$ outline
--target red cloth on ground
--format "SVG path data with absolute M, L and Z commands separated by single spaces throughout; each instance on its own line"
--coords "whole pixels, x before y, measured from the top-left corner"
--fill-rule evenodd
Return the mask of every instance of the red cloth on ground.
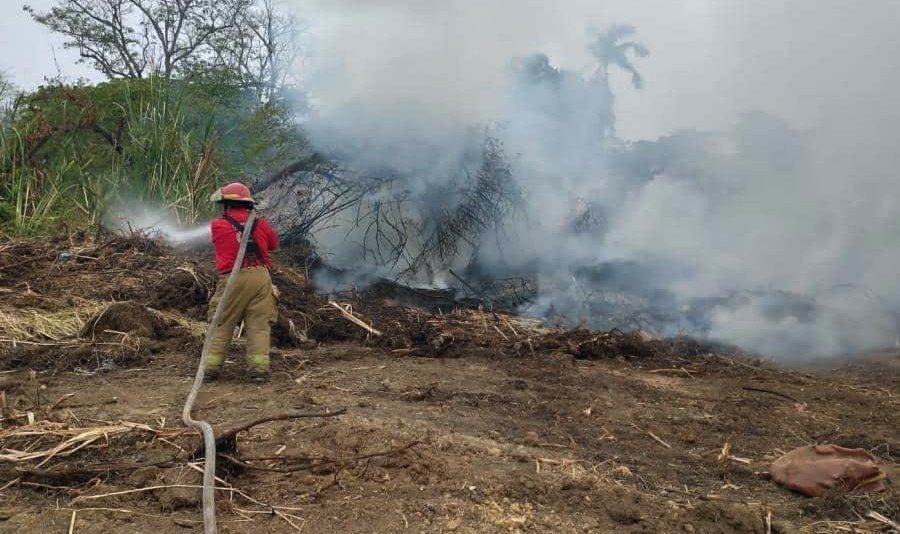
M 879 467 L 873 457 L 863 449 L 851 449 L 833 445 L 816 445 L 797 448 L 774 461 L 771 466 L 770 472 L 775 482 L 805 495 L 815 497 L 823 495 L 832 488 L 836 487 L 845 492 L 857 492 L 861 493 L 876 492 L 885 490 L 884 480 L 886 475 Z
M 240 235 L 233 225 L 222 216 L 212 220 L 210 227 L 211 235 L 215 253 L 216 269 L 221 274 L 228 274 L 233 267 L 240 245 Z M 255 258 L 246 253 L 241 267 L 264 266 L 271 271 L 272 264 L 269 252 L 278 248 L 278 237 L 266 219 L 258 217 L 252 237 L 256 244 L 257 254 Z M 228 208 L 226 212 L 230 217 L 242 225 L 246 223 L 251 210 L 240 208 Z

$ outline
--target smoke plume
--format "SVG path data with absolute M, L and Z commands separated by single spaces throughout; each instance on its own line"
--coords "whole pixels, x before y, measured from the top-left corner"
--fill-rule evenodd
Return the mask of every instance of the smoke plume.
M 500 139 L 522 202 L 501 228 L 486 229 L 479 238 L 498 245 L 475 247 L 479 267 L 497 276 L 528 271 L 538 280 L 539 298 L 528 311 L 601 326 L 631 326 L 662 334 L 697 333 L 759 351 L 784 356 L 835 354 L 896 344 L 900 281 L 895 272 L 900 256 L 900 183 L 896 178 L 898 152 L 894 129 L 900 114 L 900 72 L 893 66 L 900 49 L 900 11 L 888 0 L 857 5 L 838 0 L 690 2 L 572 1 L 560 3 L 526 0 L 423 2 L 408 0 L 298 0 L 292 4 L 312 26 L 309 90 L 316 110 L 305 125 L 316 148 L 359 169 L 387 170 L 403 178 L 420 216 L 452 206 L 453 179 L 476 151 L 478 125 Z M 600 58 L 596 41 L 619 21 L 637 26 L 637 34 L 625 36 L 648 47 L 650 56 L 626 55 L 645 79 L 642 91 L 632 87 L 632 73 Z M 316 236 L 346 266 L 365 269 L 366 258 L 347 247 L 348 239 L 331 231 Z

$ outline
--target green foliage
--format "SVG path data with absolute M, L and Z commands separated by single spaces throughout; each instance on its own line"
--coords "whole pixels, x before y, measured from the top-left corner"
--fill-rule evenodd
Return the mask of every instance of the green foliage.
M 303 141 L 288 118 L 288 110 L 258 103 L 253 95 L 211 78 L 176 82 L 155 78 L 143 80 L 116 80 L 94 86 L 47 86 L 22 98 L 9 125 L 0 128 L 0 223 L 7 231 L 33 233 L 63 221 L 97 224 L 117 201 L 130 201 L 167 208 L 179 222 L 192 222 L 210 211 L 209 194 L 221 183 L 254 174 L 279 163 Z

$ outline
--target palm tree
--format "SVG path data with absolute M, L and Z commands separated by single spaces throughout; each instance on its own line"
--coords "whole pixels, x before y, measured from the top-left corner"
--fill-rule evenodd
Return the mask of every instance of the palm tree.
M 604 31 L 594 31 L 594 38 L 588 48 L 598 63 L 594 76 L 595 81 L 600 84 L 603 92 L 607 99 L 607 109 L 603 116 L 599 118 L 603 125 L 603 136 L 608 137 L 615 137 L 615 127 L 616 119 L 614 109 L 614 99 L 609 82 L 609 69 L 612 64 L 632 74 L 632 85 L 639 90 L 643 84 L 643 79 L 628 56 L 645 57 L 649 54 L 649 50 L 643 45 L 634 41 L 628 41 L 622 42 L 622 40 L 635 34 L 636 28 L 630 25 L 618 25 L 614 24 Z
M 650 51 L 643 45 L 634 41 L 620 42 L 625 38 L 632 36 L 636 33 L 636 27 L 629 25 L 621 25 L 615 24 L 603 31 L 596 31 L 596 36 L 588 48 L 599 64 L 595 72 L 596 76 L 608 79 L 609 65 L 614 65 L 630 73 L 632 77 L 632 84 L 639 90 L 643 84 L 643 79 L 629 58 L 629 53 L 641 58 L 646 57 Z

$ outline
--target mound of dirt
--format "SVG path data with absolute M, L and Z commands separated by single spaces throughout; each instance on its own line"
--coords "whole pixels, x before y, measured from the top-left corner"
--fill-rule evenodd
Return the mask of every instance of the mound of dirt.
M 93 340 L 119 338 L 124 334 L 129 334 L 144 338 L 162 338 L 166 337 L 168 326 L 165 319 L 157 312 L 135 302 L 129 301 L 112 303 L 86 322 L 78 337 Z
M 540 351 L 558 351 L 570 354 L 578 359 L 588 360 L 614 358 L 643 358 L 694 357 L 712 353 L 739 352 L 737 348 L 699 340 L 688 337 L 657 339 L 643 332 L 623 332 L 616 329 L 609 331 L 594 331 L 582 328 L 577 328 L 572 330 L 558 330 L 546 331 L 533 341 L 534 349 Z
M 24 346 L 14 350 L 0 350 L 0 369 L 19 369 L 26 368 L 41 371 L 49 370 L 55 372 L 82 369 L 94 371 L 102 371 L 139 366 L 146 362 L 151 348 L 137 339 L 129 342 L 100 344 L 88 342 L 76 344 L 63 344 L 47 346 Z
M 152 286 L 148 296 L 148 305 L 157 309 L 176 311 L 195 319 L 204 319 L 208 302 L 216 284 L 217 276 L 211 264 L 201 264 L 197 262 L 192 262 L 177 267 L 166 274 Z

